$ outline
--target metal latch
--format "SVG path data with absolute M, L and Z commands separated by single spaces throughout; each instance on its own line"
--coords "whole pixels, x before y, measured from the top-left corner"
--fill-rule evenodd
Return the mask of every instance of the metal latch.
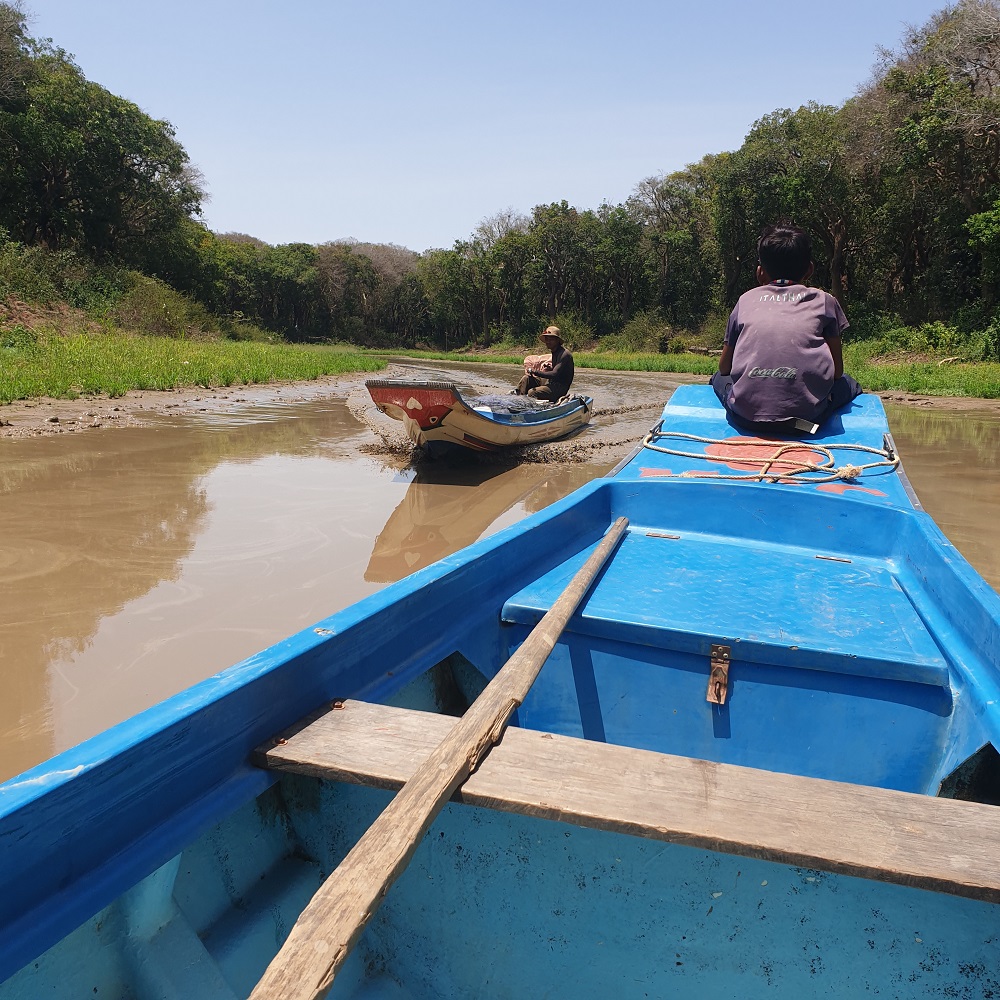
M 726 701 L 728 686 L 728 672 L 731 655 L 730 646 L 713 644 L 710 649 L 710 664 L 711 668 L 706 698 L 709 703 L 723 705 Z

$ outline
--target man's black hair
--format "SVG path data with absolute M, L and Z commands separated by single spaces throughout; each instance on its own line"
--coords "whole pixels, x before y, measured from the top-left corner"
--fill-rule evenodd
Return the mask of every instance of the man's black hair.
M 790 223 L 779 223 L 765 228 L 758 243 L 758 258 L 761 266 L 771 280 L 783 280 L 800 281 L 806 276 L 812 259 L 811 242 L 807 232 Z

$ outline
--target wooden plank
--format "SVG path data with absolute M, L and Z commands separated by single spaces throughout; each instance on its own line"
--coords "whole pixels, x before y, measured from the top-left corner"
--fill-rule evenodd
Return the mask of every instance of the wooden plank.
M 317 892 L 296 921 L 291 932 L 251 994 L 251 1000 L 312 1000 L 325 996 L 355 943 L 387 892 L 409 862 L 420 841 L 443 806 L 500 738 L 513 711 L 523 700 L 574 611 L 627 530 L 628 520 L 623 517 L 616 520 L 552 607 L 461 718 L 445 734 L 443 740 L 426 755 L 396 795 Z
M 515 728 L 510 730 L 453 797 L 465 803 L 722 852 L 959 895 L 1000 903 L 1000 807 L 795 776 L 606 744 Z M 451 717 L 349 701 L 304 721 L 275 745 L 260 748 L 258 762 L 270 768 L 390 789 L 398 788 L 457 723 Z

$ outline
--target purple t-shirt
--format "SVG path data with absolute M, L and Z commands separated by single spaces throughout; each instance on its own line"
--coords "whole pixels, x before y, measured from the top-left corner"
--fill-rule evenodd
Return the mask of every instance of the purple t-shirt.
M 825 339 L 840 335 L 849 325 L 843 310 L 835 298 L 824 290 L 793 283 L 774 282 L 744 292 L 732 312 L 727 326 L 725 342 L 733 347 L 732 388 L 726 404 L 738 415 L 749 421 L 777 421 L 796 417 L 813 421 L 823 413 L 834 382 L 834 360 Z

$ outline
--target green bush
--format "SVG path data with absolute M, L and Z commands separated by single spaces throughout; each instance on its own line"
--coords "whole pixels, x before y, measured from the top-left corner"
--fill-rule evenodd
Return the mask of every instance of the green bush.
M 991 324 L 995 307 L 984 299 L 977 299 L 963 305 L 957 309 L 951 318 L 951 323 L 964 333 L 974 336 L 981 333 Z
M 375 346 L 368 344 L 368 339 L 367 329 L 363 319 L 358 316 L 348 316 L 343 322 L 340 327 L 335 333 L 337 337 L 350 343 L 359 344 L 367 346 Z
M 275 332 L 266 330 L 247 320 L 240 314 L 220 319 L 219 325 L 225 339 L 233 341 L 267 343 L 276 343 L 280 341 L 280 336 Z
M 995 317 L 989 325 L 981 334 L 981 346 L 980 350 L 982 361 L 1000 361 L 1000 317 Z
M 30 302 L 48 304 L 57 300 L 61 295 L 49 271 L 46 252 L 38 248 L 29 248 L 5 238 L 0 244 L 0 301 L 13 297 Z
M 888 338 L 892 331 L 904 328 L 900 318 L 895 315 L 871 309 L 860 303 L 856 304 L 852 303 L 846 306 L 847 316 L 850 326 L 845 336 L 853 341 L 866 340 L 880 340 Z
M 847 333 L 847 342 L 862 345 L 867 357 L 891 356 L 900 352 L 909 352 L 922 354 L 959 355 L 977 355 L 976 337 L 960 330 L 955 326 L 938 321 L 921 324 L 917 327 L 900 325 L 892 326 L 886 325 L 876 330 L 870 328 L 866 336 L 853 336 L 853 329 Z
M 122 295 L 132 284 L 131 272 L 111 265 L 100 266 L 72 250 L 51 251 L 38 247 L 28 247 L 6 238 L 0 232 L 0 301 L 12 297 L 31 303 L 43 305 L 65 302 L 76 308 L 99 313 L 111 302 Z
M 676 339 L 671 328 L 657 312 L 643 312 L 634 317 L 619 332 L 601 337 L 596 349 L 603 352 L 622 353 L 675 353 L 679 349 L 673 345 Z M 681 346 L 680 350 L 687 349 Z
M 220 331 L 218 322 L 204 307 L 176 291 L 162 281 L 132 272 L 129 285 L 108 308 L 108 317 L 124 329 L 149 335 L 183 339 L 199 333 Z
M 98 267 L 71 251 L 65 251 L 50 255 L 49 264 L 62 298 L 74 307 L 98 315 L 104 313 L 112 303 L 118 300 L 133 287 L 136 273 L 119 267 L 109 265 Z
M 968 345 L 968 336 L 960 331 L 954 326 L 937 321 L 922 324 L 918 329 L 917 334 L 919 341 L 923 343 L 929 351 L 938 353 L 951 354 L 958 352 Z
M 508 323 L 490 325 L 486 339 L 486 345 L 490 350 L 508 353 L 517 353 L 523 346 L 524 338 L 516 336 L 512 328 Z
M 730 312 L 717 310 L 709 313 L 701 323 L 695 332 L 686 331 L 686 337 L 690 346 L 697 346 L 713 350 L 721 350 L 724 339 Z
M 16 324 L 8 327 L 0 327 L 0 348 L 21 351 L 32 351 L 38 347 L 38 337 L 35 331 L 20 324 Z
M 971 360 L 982 356 L 983 331 L 971 331 L 963 329 L 957 325 L 940 321 L 927 322 L 918 326 L 890 325 L 887 318 L 880 328 L 867 330 L 867 336 L 861 338 L 870 356 L 889 355 L 899 351 L 946 356 L 961 356 Z M 860 339 L 849 334 L 851 341 Z
M 579 350 L 593 343 L 595 339 L 595 329 L 574 313 L 559 314 L 552 323 L 544 323 L 539 325 L 539 333 L 549 325 L 555 325 L 560 329 L 562 338 L 569 347 Z

